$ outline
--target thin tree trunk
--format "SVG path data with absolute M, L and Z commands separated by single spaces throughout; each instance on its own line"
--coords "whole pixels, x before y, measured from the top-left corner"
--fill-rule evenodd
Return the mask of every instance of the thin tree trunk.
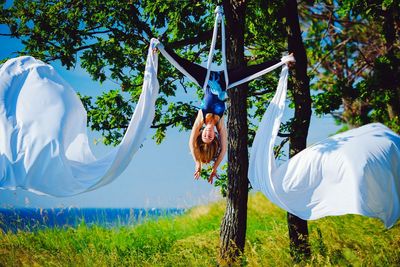
M 388 78 L 385 82 L 386 82 L 387 89 L 391 92 L 390 98 L 388 104 L 388 111 L 389 119 L 393 120 L 395 118 L 400 116 L 400 85 L 395 82 L 398 78 L 399 66 L 400 65 L 399 60 L 395 57 L 396 48 L 395 44 L 396 38 L 395 17 L 394 3 L 393 5 L 384 12 L 383 31 L 386 43 L 386 55 L 390 62 L 392 66 L 389 74 L 388 72 Z
M 297 0 L 287 0 L 286 12 L 287 23 L 289 27 L 288 42 L 289 51 L 294 53 L 296 59 L 296 63 L 294 71 L 293 88 L 292 90 L 295 106 L 294 122 L 290 139 L 290 158 L 302 150 L 306 148 L 306 143 L 311 115 L 311 101 L 309 85 L 309 78 L 307 74 L 307 60 L 306 51 L 302 40 L 298 15 L 297 4 Z M 308 240 L 308 232 L 307 221 L 303 220 L 292 214 L 288 213 L 287 217 L 288 221 L 291 254 L 294 260 L 298 261 L 302 259 L 310 257 L 311 252 Z
M 228 264 L 235 262 L 238 256 L 244 251 L 246 231 L 247 215 L 248 183 L 248 156 L 247 137 L 248 133 L 247 116 L 247 107 L 246 102 L 248 90 L 247 84 L 233 89 L 228 90 L 228 119 L 227 123 L 228 133 L 228 177 L 227 204 L 225 214 L 221 224 L 220 237 L 220 257 L 221 263 Z M 244 38 L 246 1 L 232 0 L 231 1 L 225 0 L 223 4 L 226 19 L 227 31 L 227 64 L 229 69 L 245 65 L 244 56 Z

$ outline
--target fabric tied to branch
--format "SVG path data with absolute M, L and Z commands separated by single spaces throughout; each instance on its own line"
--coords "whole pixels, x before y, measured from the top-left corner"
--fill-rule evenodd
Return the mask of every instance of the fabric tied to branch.
M 388 228 L 394 225 L 400 216 L 400 136 L 395 133 L 385 126 L 379 123 L 373 123 L 335 135 L 307 148 L 279 166 L 274 157 L 274 145 L 279 129 L 285 105 L 288 70 L 285 66 L 282 70 L 277 91 L 264 114 L 255 137 L 250 154 L 249 179 L 253 188 L 260 191 L 275 204 L 289 212 L 305 220 L 312 220 L 327 216 L 350 214 L 357 214 L 381 219 Z
M 0 70 L 0 189 L 11 189 L 22 188 L 36 193 L 57 196 L 69 196 L 93 190 L 109 183 L 118 177 L 125 169 L 144 140 L 153 120 L 155 112 L 155 102 L 158 95 L 159 87 L 157 77 L 158 57 L 157 53 L 152 53 L 151 45 L 148 53 L 142 91 L 129 125 L 121 143 L 108 154 L 102 158 L 96 159 L 91 151 L 88 141 L 87 130 L 87 114 L 79 98 L 75 92 L 55 71 L 52 67 L 40 61 L 28 56 L 15 58 L 4 63 Z

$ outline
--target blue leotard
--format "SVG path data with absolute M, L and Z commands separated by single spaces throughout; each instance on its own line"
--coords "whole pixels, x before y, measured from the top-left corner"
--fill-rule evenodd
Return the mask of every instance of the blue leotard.
M 201 106 L 202 111 L 204 120 L 206 115 L 210 113 L 222 117 L 225 110 L 225 105 L 224 101 L 226 97 L 226 88 L 224 75 L 222 71 L 217 72 L 215 71 L 211 71 L 209 80 L 206 88 L 204 97 L 202 101 Z

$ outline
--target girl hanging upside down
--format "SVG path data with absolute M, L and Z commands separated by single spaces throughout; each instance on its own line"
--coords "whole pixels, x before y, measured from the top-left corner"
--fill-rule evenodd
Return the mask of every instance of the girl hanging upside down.
M 180 71 L 194 82 L 205 89 L 203 99 L 191 132 L 189 143 L 189 147 L 195 163 L 195 171 L 194 176 L 197 180 L 200 176 L 203 164 L 213 163 L 212 171 L 208 179 L 209 183 L 213 183 L 214 177 L 217 177 L 217 169 L 226 154 L 227 148 L 227 131 L 223 116 L 225 108 L 226 89 L 249 81 L 262 75 L 264 70 L 282 61 L 288 64 L 295 62 L 293 55 L 286 56 L 279 60 L 268 61 L 263 63 L 231 70 L 226 74 L 223 70 L 219 71 L 209 71 L 209 78 L 207 81 L 207 69 L 197 64 L 183 58 L 179 56 L 170 49 L 158 42 L 156 47 L 159 48 L 163 55 Z M 226 76 L 229 82 L 226 82 Z

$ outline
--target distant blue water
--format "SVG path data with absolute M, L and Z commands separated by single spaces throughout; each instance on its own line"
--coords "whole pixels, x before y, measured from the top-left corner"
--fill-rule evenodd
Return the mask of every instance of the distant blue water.
M 95 225 L 99 225 L 107 228 L 120 226 L 133 225 L 149 219 L 156 219 L 162 216 L 176 216 L 184 213 L 185 209 L 158 209 L 116 208 L 65 208 L 43 209 L 23 208 L 5 209 L 0 207 L 0 229 L 5 232 L 11 231 L 16 232 L 17 230 L 28 231 L 34 231 L 46 228 L 61 227 L 75 227 L 83 223 L 88 226 Z

